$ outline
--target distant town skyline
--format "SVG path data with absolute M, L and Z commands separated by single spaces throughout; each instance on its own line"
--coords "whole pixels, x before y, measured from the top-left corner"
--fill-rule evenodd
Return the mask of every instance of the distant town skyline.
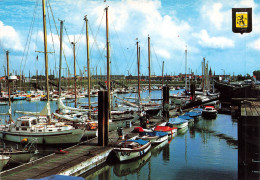
M 60 28 L 59 19 L 64 20 L 63 39 L 63 45 L 65 57 L 63 56 L 62 75 L 67 76 L 67 68 L 71 69 L 69 73 L 73 74 L 73 54 L 71 42 L 76 41 L 77 74 L 86 72 L 87 61 L 85 27 L 83 17 L 87 15 L 89 25 L 91 74 L 106 74 L 106 58 L 105 7 L 109 6 L 108 10 L 109 18 L 109 35 L 111 54 L 111 74 L 137 75 L 136 45 L 137 39 L 141 49 L 141 74 L 148 75 L 148 44 L 147 39 L 149 34 L 151 41 L 151 74 L 160 76 L 162 72 L 162 64 L 164 60 L 164 74 L 170 75 L 185 74 L 185 51 L 187 47 L 187 74 L 191 70 L 197 75 L 201 74 L 201 63 L 204 56 L 210 67 L 217 74 L 244 75 L 248 74 L 252 75 L 253 71 L 260 69 L 258 58 L 260 54 L 260 2 L 255 0 L 234 0 L 226 1 L 222 0 L 196 1 L 189 0 L 185 1 L 159 0 L 106 0 L 79 0 L 75 1 L 69 0 L 60 1 L 56 0 L 46 0 L 46 6 L 48 45 L 48 52 L 56 52 L 48 54 L 49 60 L 49 72 L 57 74 L 59 63 L 59 38 Z M 0 0 L 0 66 L 1 72 L 0 76 L 4 75 L 4 65 L 6 68 L 6 50 L 10 51 L 10 72 L 24 72 L 26 76 L 33 74 L 44 74 L 44 58 L 43 54 L 35 51 L 43 51 L 42 8 L 40 0 L 26 0 L 20 1 Z M 252 8 L 253 16 L 253 29 L 251 33 L 241 35 L 232 32 L 232 8 L 248 8 Z

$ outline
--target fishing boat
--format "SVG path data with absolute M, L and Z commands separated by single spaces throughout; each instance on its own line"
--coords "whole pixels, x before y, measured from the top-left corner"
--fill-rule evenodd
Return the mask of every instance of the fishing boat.
M 205 107 L 202 111 L 202 117 L 206 118 L 207 119 L 213 119 L 217 117 L 217 110 L 213 107 L 215 106 L 205 106 Z
M 202 110 L 201 108 L 201 112 L 193 110 L 194 111 L 187 112 L 183 115 L 185 116 L 189 116 L 193 118 L 194 118 L 194 120 L 195 122 L 200 120 L 201 114 L 202 114 Z
M 31 96 L 26 98 L 27 101 L 40 101 L 41 97 L 41 95 L 36 95 L 35 94 L 31 95 Z
M 188 121 L 177 117 L 178 118 L 170 118 L 168 122 L 167 121 L 167 125 L 171 127 L 175 127 L 179 129 L 183 128 L 187 126 L 188 126 Z
M 119 141 L 116 145 L 116 147 L 112 150 L 114 151 L 116 155 L 120 162 L 121 161 L 125 161 L 133 159 L 138 158 L 144 155 L 149 151 L 151 147 L 151 143 L 148 141 L 143 140 L 139 139 L 137 140 L 129 140 Z
M 10 157 L 4 155 L 0 155 L 0 170 L 1 172 L 4 167 L 8 162 L 10 158 Z
M 145 141 L 150 141 L 152 145 L 153 144 L 158 144 L 168 139 L 168 133 L 159 131 L 154 131 L 152 132 L 144 132 L 140 133 L 138 137 L 136 138 L 138 139 L 147 140 Z
M 165 132 L 169 134 L 167 135 L 172 135 L 172 136 L 177 134 L 177 128 L 175 127 L 171 127 L 167 125 L 165 124 L 167 123 L 162 123 L 164 124 L 159 125 L 154 128 L 154 132 L 155 131 Z
M 194 118 L 190 116 L 186 115 L 180 115 L 182 116 L 177 116 L 180 118 L 188 121 L 188 123 L 190 123 L 194 122 Z

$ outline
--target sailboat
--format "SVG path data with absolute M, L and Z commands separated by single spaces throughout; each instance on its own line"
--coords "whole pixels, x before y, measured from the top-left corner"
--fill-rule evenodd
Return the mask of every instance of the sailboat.
M 138 111 L 144 111 L 147 115 L 151 116 L 155 116 L 158 115 L 158 114 L 162 108 L 160 104 L 154 103 L 151 102 L 150 99 L 151 90 L 150 83 L 151 82 L 150 77 L 150 38 L 148 35 L 148 57 L 149 69 L 149 95 L 147 98 L 143 99 L 142 99 L 140 94 L 141 90 L 140 85 L 140 48 L 138 40 L 137 43 L 137 59 L 138 77 L 138 97 L 136 101 L 137 102 L 131 102 L 124 99 L 122 99 L 118 97 L 117 98 L 123 101 L 122 103 L 126 105 L 136 109 Z M 145 100 L 146 102 L 146 103 L 144 102 Z
M 2 134 L 3 140 L 14 142 L 19 142 L 24 141 L 31 142 L 37 140 L 35 143 L 42 144 L 63 144 L 78 143 L 81 139 L 83 135 L 83 129 L 77 129 L 71 125 L 67 125 L 63 122 L 59 122 L 51 117 L 50 112 L 49 92 L 48 71 L 47 41 L 46 23 L 45 4 L 45 0 L 42 0 L 43 20 L 44 42 L 45 67 L 46 87 L 47 97 L 47 101 L 46 105 L 41 112 L 29 112 L 15 111 L 27 115 L 17 118 L 15 123 L 10 125 L 7 130 L 3 131 Z

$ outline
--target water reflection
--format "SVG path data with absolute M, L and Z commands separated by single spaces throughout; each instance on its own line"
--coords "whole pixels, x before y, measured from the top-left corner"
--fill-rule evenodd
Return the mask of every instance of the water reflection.
M 135 160 L 125 163 L 119 163 L 114 166 L 113 171 L 118 177 L 127 176 L 129 174 L 131 174 L 139 172 L 141 168 L 145 165 L 151 156 L 151 152 L 149 151 L 146 155 L 139 159 Z
M 183 136 L 188 130 L 189 129 L 187 125 L 186 127 L 179 129 L 178 130 L 177 135 L 179 136 Z
M 168 147 L 164 147 L 164 146 L 168 146 L 168 141 L 167 140 L 163 142 L 153 147 L 152 146 L 151 152 L 152 156 L 158 156 L 163 149 Z
M 82 178 L 83 176 L 86 180 L 90 180 L 95 178 L 98 177 L 98 179 L 110 179 L 111 175 L 110 177 L 111 174 L 110 171 L 112 167 L 108 165 L 104 165 L 101 167 L 99 167 L 99 169 L 96 168 L 93 170 L 81 175 Z M 107 175 L 106 177 L 104 176 Z

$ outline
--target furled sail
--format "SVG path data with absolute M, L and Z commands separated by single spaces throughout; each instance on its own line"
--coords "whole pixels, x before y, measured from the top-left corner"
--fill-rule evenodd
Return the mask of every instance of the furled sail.
M 80 118 L 75 118 L 69 117 L 65 115 L 62 115 L 57 113 L 53 113 L 53 114 L 55 118 L 59 118 L 71 121 L 76 122 L 84 122 L 84 120 Z
M 60 109 L 70 110 L 75 111 L 82 112 L 93 111 L 88 109 L 75 108 L 67 106 L 65 106 L 60 98 L 58 98 L 57 102 L 59 110 Z

